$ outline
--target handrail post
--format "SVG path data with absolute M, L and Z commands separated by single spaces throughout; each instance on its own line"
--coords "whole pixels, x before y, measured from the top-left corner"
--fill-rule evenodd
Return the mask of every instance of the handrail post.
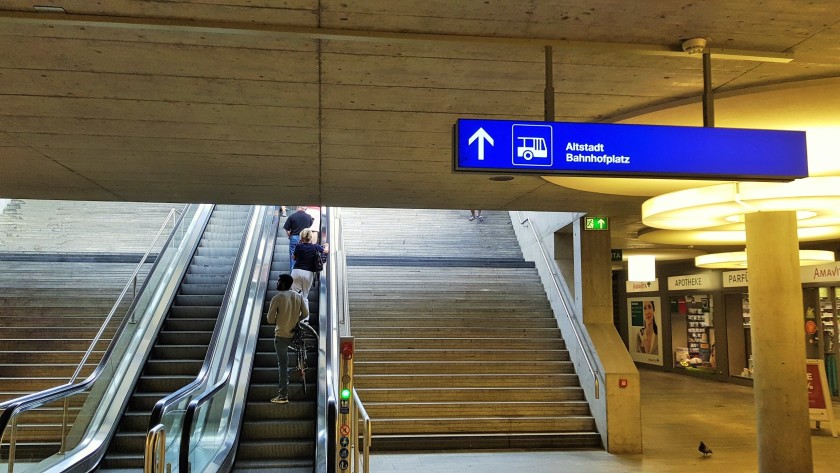
M 62 426 L 61 429 L 61 441 L 59 453 L 63 455 L 66 451 L 67 422 L 69 404 L 69 396 L 65 396 L 63 402 Z
M 11 429 L 10 440 L 9 455 L 8 472 L 13 473 L 14 467 L 16 448 L 17 421 L 17 415 L 14 415 L 11 422 Z
M 354 387 L 352 395 L 355 400 L 353 414 L 354 414 L 353 425 L 356 433 L 353 437 L 354 441 L 355 472 L 359 472 L 359 460 L 360 454 L 362 459 L 364 473 L 369 473 L 370 446 L 372 441 L 371 432 L 372 430 L 370 417 L 366 411 L 362 402 L 359 398 L 358 393 Z M 359 436 L 358 429 L 359 415 L 363 419 L 364 427 L 362 431 L 362 435 Z M 359 446 L 359 438 L 362 438 L 361 447 L 361 452 Z
M 165 428 L 163 424 L 158 424 L 149 431 L 146 438 L 144 453 L 144 473 L 163 473 L 165 470 Z
M 355 407 L 352 411 L 351 416 L 352 436 L 351 453 L 354 464 L 353 472 L 358 473 L 359 471 L 360 458 L 359 451 L 359 442 L 358 419 L 359 415 L 358 408 L 358 400 L 356 400 Z

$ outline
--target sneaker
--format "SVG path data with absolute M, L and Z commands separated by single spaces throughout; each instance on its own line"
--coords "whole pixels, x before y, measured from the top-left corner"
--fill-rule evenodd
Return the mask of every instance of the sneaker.
M 468 219 L 468 221 L 472 221 L 476 219 L 475 218 L 474 216 L 470 216 Z
M 277 397 L 271 399 L 270 401 L 271 403 L 280 404 L 285 404 L 289 402 L 288 398 L 286 397 L 277 396 Z
M 482 216 L 478 216 L 479 221 L 482 222 L 484 221 L 484 217 Z

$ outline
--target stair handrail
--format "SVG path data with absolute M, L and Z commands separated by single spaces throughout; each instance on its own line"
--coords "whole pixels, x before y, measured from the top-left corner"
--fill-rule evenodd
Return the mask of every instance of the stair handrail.
M 567 301 L 572 298 L 564 284 L 560 284 L 556 269 L 556 264 L 552 265 L 537 233 L 529 218 L 522 219 L 521 211 L 516 211 L 517 218 L 522 226 L 529 228 L 533 234 L 536 243 L 546 267 L 551 275 L 551 279 L 555 289 L 559 297 L 577 342 L 580 347 L 589 371 L 594 381 L 594 391 L 595 399 L 599 399 L 600 373 L 597 366 L 593 366 L 593 362 L 589 353 L 589 348 L 583 341 L 580 332 L 578 319 L 573 316 L 574 311 L 569 306 Z
M 335 213 L 333 238 L 337 244 L 331 248 L 330 254 L 337 274 L 335 280 L 330 282 L 334 286 L 336 319 L 339 323 L 334 338 L 334 351 L 336 358 L 333 366 L 338 366 L 338 342 L 339 336 L 351 336 L 351 331 L 349 313 L 349 289 L 347 273 L 347 258 L 344 235 L 343 219 L 339 208 L 333 208 Z M 358 440 L 360 436 L 358 430 L 358 419 L 361 415 L 364 421 L 362 458 L 364 473 L 369 473 L 369 454 L 372 437 L 372 422 L 357 391 L 353 387 L 353 404 L 354 408 L 352 413 L 351 434 L 357 449 L 354 453 L 354 472 L 358 472 L 360 456 L 358 450 Z M 332 385 L 337 387 L 339 383 L 337 379 L 338 370 L 334 368 Z M 337 418 L 336 423 L 333 427 L 337 430 Z
M 363 473 L 369 473 L 370 469 L 370 448 L 372 440 L 372 432 L 371 419 L 363 405 L 354 386 L 353 391 L 354 404 L 355 408 L 353 425 L 358 428 L 359 415 L 364 422 L 362 448 Z M 356 433 L 353 438 L 356 449 L 354 453 L 355 463 L 355 472 L 359 472 L 359 457 L 358 446 L 360 436 Z
M 70 385 L 76 381 L 84 366 L 112 320 L 130 287 L 134 287 L 133 296 L 136 300 L 137 289 L 136 291 L 137 276 L 148 259 L 158 240 L 169 222 L 176 214 L 180 216 L 178 221 L 173 221 L 173 233 L 178 225 L 186 210 L 187 204 L 182 209 L 172 208 L 167 215 L 162 224 L 146 251 L 141 258 L 99 329 L 68 382 Z M 58 453 L 64 453 L 66 440 L 67 417 L 69 406 L 69 398 L 65 397 L 63 402 L 61 447 Z M 135 314 L 136 305 L 132 304 L 127 313 L 131 315 L 130 323 L 136 323 Z M 157 258 L 149 272 L 153 272 L 157 264 Z M 147 278 L 141 286 L 140 291 L 145 290 Z M 120 335 L 115 333 L 114 337 Z
M 153 430 L 146 440 L 144 451 L 144 473 L 165 473 L 165 429 L 163 425 L 158 425 Z M 164 452 L 156 457 L 157 452 Z
M 223 333 L 240 334 L 245 323 L 253 319 L 247 311 L 254 309 L 252 304 L 236 305 L 243 300 L 242 291 L 247 291 L 251 284 L 259 284 L 260 281 L 253 281 L 255 268 L 261 267 L 266 250 L 264 221 L 268 213 L 276 214 L 274 207 L 252 207 L 248 218 L 249 222 L 240 242 L 239 250 L 233 264 L 233 272 L 238 277 L 232 278 L 224 295 L 220 310 L 223 318 L 216 323 L 203 364 L 195 379 L 175 392 L 159 400 L 152 409 L 146 441 L 150 442 L 158 429 L 164 428 L 163 419 L 170 407 L 198 394 L 193 400 L 203 398 L 206 394 L 208 399 L 229 383 L 233 370 L 233 365 L 237 358 L 236 353 L 232 348 L 238 337 L 230 336 L 226 344 L 219 343 Z M 217 354 L 224 355 L 225 351 L 229 352 L 225 370 L 217 382 L 207 391 Z M 189 424 L 184 416 L 181 426 L 181 434 L 174 433 L 175 437 L 182 438 Z M 150 453 L 152 457 L 165 456 L 165 450 L 159 453 L 157 443 Z M 256 247 L 261 250 L 259 256 L 255 256 L 252 247 Z M 277 217 L 272 219 L 272 228 L 276 229 Z M 188 456 L 188 452 L 182 451 L 181 457 Z M 259 308 L 260 314 L 263 305 L 260 299 Z M 186 416 L 189 410 L 183 410 Z
M 116 342 L 121 335 L 129 321 L 128 315 L 134 312 L 138 301 L 141 297 L 135 297 L 110 342 L 98 364 L 91 374 L 78 383 L 70 382 L 0 403 L 0 439 L 8 426 L 10 421 L 15 420 L 19 414 L 41 406 L 47 403 L 68 397 L 78 392 L 84 391 L 98 379 L 116 346 Z M 179 217 L 162 248 L 166 248 L 171 243 L 182 224 L 190 204 L 186 204 Z M 14 459 L 14 446 L 15 433 L 13 428 L 10 446 L 10 459 Z M 150 275 L 156 269 L 160 259 L 158 254 L 149 273 Z M 13 472 L 14 463 L 10 460 L 8 466 L 8 471 Z M 64 448 L 65 432 L 62 430 L 62 449 Z M 142 294 L 146 286 L 147 278 L 141 288 L 140 294 Z M 15 421 L 12 426 L 17 426 Z

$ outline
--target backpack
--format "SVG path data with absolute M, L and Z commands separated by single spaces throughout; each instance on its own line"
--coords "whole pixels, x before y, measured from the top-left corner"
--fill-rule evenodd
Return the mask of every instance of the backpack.
M 327 255 L 322 252 L 318 252 L 316 257 L 314 266 L 315 268 L 315 272 L 319 272 L 323 270 L 325 264 L 327 259 Z

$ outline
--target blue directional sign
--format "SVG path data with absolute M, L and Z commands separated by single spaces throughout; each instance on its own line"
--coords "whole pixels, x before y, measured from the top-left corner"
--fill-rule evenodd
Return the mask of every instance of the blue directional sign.
M 789 131 L 666 126 L 459 119 L 455 125 L 454 171 L 467 171 L 580 175 L 585 176 L 682 178 L 728 180 L 769 180 L 787 181 L 808 176 L 805 132 Z

